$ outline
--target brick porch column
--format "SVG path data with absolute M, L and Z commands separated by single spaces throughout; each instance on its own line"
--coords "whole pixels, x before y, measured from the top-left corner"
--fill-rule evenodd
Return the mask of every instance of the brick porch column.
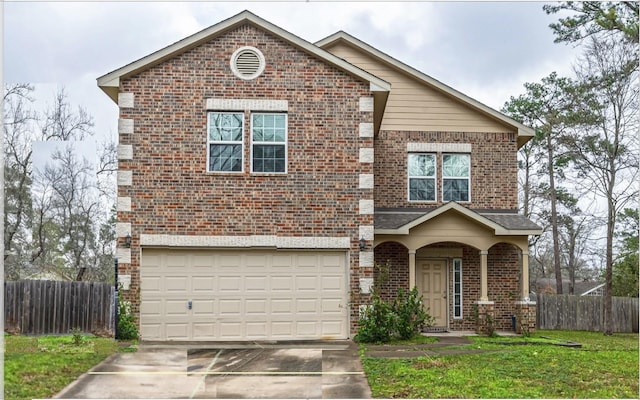
M 483 335 L 488 335 L 492 334 L 495 330 L 495 322 L 494 301 L 481 301 L 476 301 L 477 311 L 477 316 L 476 333 Z
M 534 332 L 536 328 L 536 317 L 537 307 L 536 302 L 526 301 L 516 301 L 516 333 L 520 334 L 527 335 Z

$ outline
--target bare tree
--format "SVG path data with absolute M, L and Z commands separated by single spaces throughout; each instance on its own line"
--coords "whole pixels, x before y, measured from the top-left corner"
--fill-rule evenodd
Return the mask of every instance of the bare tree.
M 608 335 L 612 334 L 611 316 L 612 272 L 614 257 L 614 238 L 617 216 L 639 194 L 636 184 L 638 176 L 638 130 L 637 46 L 614 39 L 603 39 L 592 37 L 579 64 L 576 68 L 576 73 L 583 87 L 591 92 L 598 105 L 592 108 L 600 115 L 597 121 L 586 129 L 564 139 L 571 150 L 574 164 L 578 171 L 586 190 L 606 201 L 606 236 L 604 333 Z
M 3 98 L 4 110 L 3 136 L 4 146 L 4 245 L 5 276 L 16 279 L 20 277 L 20 271 L 27 267 L 31 210 L 31 200 L 30 189 L 32 181 L 31 172 L 31 133 L 37 115 L 28 107 L 33 100 L 31 94 L 33 87 L 28 84 L 15 84 L 6 86 Z

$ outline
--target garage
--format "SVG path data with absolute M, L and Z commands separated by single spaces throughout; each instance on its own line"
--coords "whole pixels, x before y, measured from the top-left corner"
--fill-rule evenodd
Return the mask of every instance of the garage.
M 142 341 L 206 341 L 344 339 L 348 338 L 347 253 L 339 251 L 220 250 L 143 248 L 140 267 L 141 281 L 140 332 Z

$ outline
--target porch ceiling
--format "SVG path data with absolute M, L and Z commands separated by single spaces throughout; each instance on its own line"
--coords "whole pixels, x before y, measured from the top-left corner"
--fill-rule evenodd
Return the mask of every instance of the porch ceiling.
M 419 209 L 375 209 L 374 222 L 375 234 L 392 234 L 409 235 L 409 230 L 438 216 L 447 213 L 458 213 L 493 231 L 495 235 L 508 235 L 512 236 L 531 235 L 539 235 L 543 232 L 540 227 L 524 216 L 515 212 L 496 210 L 472 210 L 454 202 L 450 202 L 438 207 Z

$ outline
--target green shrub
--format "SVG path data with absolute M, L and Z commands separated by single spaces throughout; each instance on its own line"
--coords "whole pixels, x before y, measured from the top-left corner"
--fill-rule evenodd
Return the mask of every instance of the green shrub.
M 370 343 L 382 343 L 389 342 L 392 338 L 394 334 L 394 328 L 396 324 L 396 316 L 393 312 L 390 305 L 381 299 L 378 295 L 374 293 L 372 303 L 363 308 L 362 314 L 359 320 L 359 326 L 358 331 L 354 339 L 359 342 Z
M 432 324 L 432 317 L 424 310 L 422 302 L 423 297 L 419 293 L 416 287 L 406 293 L 401 287 L 398 291 L 398 294 L 392 305 L 392 312 L 396 315 L 397 319 L 395 327 L 398 339 L 405 340 L 409 339 L 420 332 L 424 326 L 428 326 Z
M 400 289 L 396 298 L 390 303 L 382 300 L 374 290 L 372 297 L 372 303 L 366 307 L 359 321 L 359 328 L 354 340 L 366 343 L 386 343 L 396 339 L 404 340 L 409 339 L 420 332 L 423 327 L 431 325 L 433 320 L 431 316 L 424 310 L 422 303 L 422 297 L 416 288 L 406 292 Z
M 120 297 L 118 300 L 118 324 L 117 335 L 116 339 L 123 340 L 132 340 L 138 338 L 138 330 L 136 322 L 131 309 L 131 303 L 125 300 Z
M 77 327 L 72 329 L 71 328 L 72 337 L 72 341 L 75 346 L 81 346 L 83 343 L 84 338 L 83 337 L 83 333 L 81 329 Z

